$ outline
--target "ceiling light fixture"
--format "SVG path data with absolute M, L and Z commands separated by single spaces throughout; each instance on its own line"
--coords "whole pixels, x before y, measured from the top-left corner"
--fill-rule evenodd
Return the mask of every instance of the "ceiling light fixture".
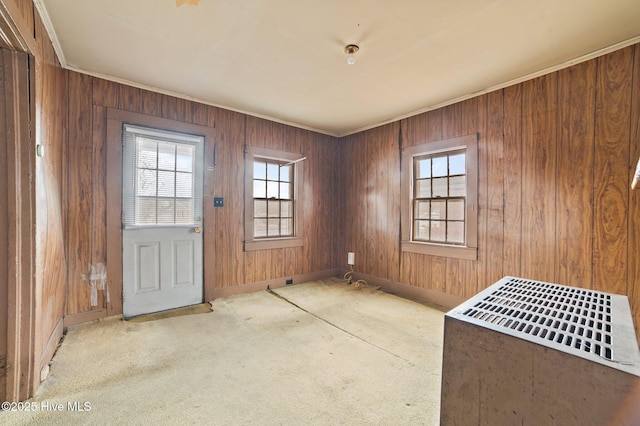
M 176 0 L 176 7 L 180 7 L 181 5 L 186 4 L 192 6 L 197 6 L 200 0 Z
M 359 51 L 359 46 L 358 46 L 354 44 L 350 44 L 346 46 L 345 46 L 344 50 L 348 55 L 347 62 L 350 66 L 351 65 L 355 64 L 355 58 L 354 54 Z

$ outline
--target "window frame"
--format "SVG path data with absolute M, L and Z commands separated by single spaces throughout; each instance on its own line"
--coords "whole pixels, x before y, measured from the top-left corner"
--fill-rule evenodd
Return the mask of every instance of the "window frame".
M 123 123 L 122 133 L 123 139 L 122 145 L 123 153 L 123 179 L 128 189 L 122 191 L 123 221 L 122 225 L 123 229 L 165 228 L 191 228 L 195 226 L 202 226 L 204 211 L 204 162 L 205 136 L 190 133 L 128 123 Z M 175 222 L 175 207 L 174 211 L 174 223 L 157 222 L 157 216 L 155 224 L 149 223 L 138 223 L 138 172 L 140 168 L 137 162 L 139 145 L 138 144 L 138 137 L 144 137 L 157 143 L 166 142 L 172 144 L 181 144 L 193 147 L 194 153 L 191 173 L 192 177 L 191 199 L 193 203 L 193 213 L 191 222 Z M 148 198 L 158 200 L 164 198 L 176 200 L 182 198 L 175 195 L 171 197 L 163 197 L 157 194 Z M 156 171 L 163 171 L 157 164 Z M 201 176 L 201 181 L 195 178 Z M 128 157 L 129 163 L 125 163 Z M 180 172 L 174 169 L 174 173 Z
M 440 140 L 403 148 L 401 162 L 401 251 L 469 260 L 477 260 L 477 234 L 478 212 L 477 198 L 478 182 L 477 143 L 478 133 L 460 137 Z M 466 184 L 465 233 L 465 245 L 457 245 L 413 240 L 414 207 L 414 158 L 437 153 L 456 151 L 464 148 L 465 156 Z
M 244 200 L 244 230 L 245 236 L 244 251 L 252 251 L 303 246 L 303 241 L 301 221 L 302 216 L 301 212 L 303 196 L 303 186 L 302 182 L 304 162 L 300 160 L 304 157 L 300 154 L 259 147 L 245 146 L 245 177 Z M 253 176 L 255 159 L 283 162 L 289 162 L 298 161 L 292 166 L 293 188 L 293 236 L 271 237 L 254 238 L 254 219 Z

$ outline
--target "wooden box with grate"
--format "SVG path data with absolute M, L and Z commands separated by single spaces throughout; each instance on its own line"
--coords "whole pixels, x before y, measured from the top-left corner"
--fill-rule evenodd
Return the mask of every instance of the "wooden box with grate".
M 445 317 L 441 411 L 441 425 L 514 424 L 606 424 L 614 419 L 629 419 L 640 404 L 640 355 L 627 297 L 585 289 L 512 277 L 505 277 L 466 302 L 447 313 Z

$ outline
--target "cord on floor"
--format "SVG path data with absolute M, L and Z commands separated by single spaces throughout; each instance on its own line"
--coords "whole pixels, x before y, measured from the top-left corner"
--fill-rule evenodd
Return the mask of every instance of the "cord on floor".
M 348 282 L 346 283 L 349 285 L 353 284 L 356 288 L 360 288 L 362 286 L 368 286 L 368 283 L 364 280 L 360 279 L 355 281 L 354 283 L 353 278 L 353 273 L 354 273 L 352 264 L 351 266 L 350 264 L 350 271 L 348 271 L 344 276 L 344 280 Z

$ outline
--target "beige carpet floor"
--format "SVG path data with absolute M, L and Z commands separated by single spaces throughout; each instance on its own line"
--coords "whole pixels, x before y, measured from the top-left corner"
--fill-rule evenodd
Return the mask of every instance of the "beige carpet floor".
M 49 376 L 30 403 L 33 412 L 0 412 L 0 424 L 203 424 L 226 425 L 437 425 L 439 418 L 443 313 L 425 305 L 371 289 L 348 286 L 337 278 L 280 288 L 272 293 L 266 291 L 214 300 L 211 313 L 180 316 L 139 323 L 110 319 L 70 328 L 52 362 Z

